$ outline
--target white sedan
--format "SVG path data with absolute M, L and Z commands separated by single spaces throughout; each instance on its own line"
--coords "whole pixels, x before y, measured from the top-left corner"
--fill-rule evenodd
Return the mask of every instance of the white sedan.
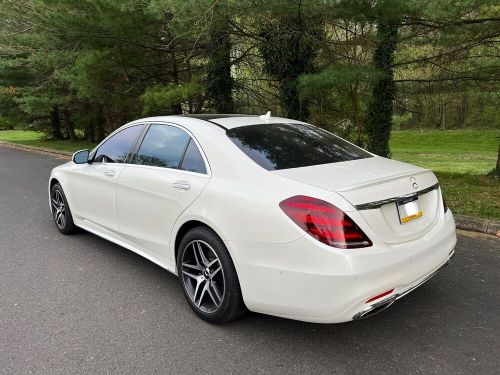
M 220 323 L 232 320 L 248 310 L 297 320 L 330 323 L 361 319 L 382 310 L 433 276 L 453 256 L 456 240 L 454 219 L 443 199 L 437 179 L 431 171 L 374 155 L 318 127 L 291 119 L 272 117 L 268 114 L 264 116 L 222 115 L 167 116 L 141 119 L 125 125 L 111 134 L 92 151 L 84 150 L 74 153 L 72 161 L 53 169 L 49 183 L 50 206 L 57 228 L 64 234 L 73 233 L 78 227 L 102 237 L 139 254 L 178 276 L 187 301 L 195 313 L 209 322 Z

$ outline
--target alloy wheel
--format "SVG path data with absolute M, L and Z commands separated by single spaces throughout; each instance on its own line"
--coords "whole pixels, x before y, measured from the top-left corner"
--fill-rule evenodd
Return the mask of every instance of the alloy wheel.
M 59 190 L 54 190 L 52 194 L 51 202 L 52 206 L 52 211 L 54 218 L 55 222 L 59 229 L 64 229 L 66 225 L 66 211 L 64 201 L 62 194 Z
M 206 313 L 212 313 L 218 310 L 224 300 L 225 290 L 225 281 L 223 268 L 219 258 L 213 248 L 206 242 L 199 240 L 193 240 L 187 244 L 182 254 L 182 276 L 183 284 L 191 300 L 198 309 Z

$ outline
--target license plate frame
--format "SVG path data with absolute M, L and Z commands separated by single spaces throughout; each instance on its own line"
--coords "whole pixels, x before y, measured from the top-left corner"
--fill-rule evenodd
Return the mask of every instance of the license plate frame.
M 414 197 L 406 198 L 396 202 L 396 205 L 398 213 L 399 220 L 401 225 L 405 225 L 412 221 L 420 218 L 423 216 L 423 212 L 421 208 L 418 195 Z

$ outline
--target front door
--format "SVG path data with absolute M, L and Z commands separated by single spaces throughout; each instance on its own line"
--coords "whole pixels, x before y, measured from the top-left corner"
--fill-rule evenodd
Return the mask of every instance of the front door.
M 126 128 L 116 133 L 102 143 L 93 155 L 91 163 L 78 165 L 71 177 L 67 179 L 68 191 L 72 192 L 71 198 L 72 214 L 80 220 L 86 220 L 110 230 L 116 231 L 118 227 L 116 204 L 116 183 L 122 171 L 135 143 L 145 125 L 134 125 Z

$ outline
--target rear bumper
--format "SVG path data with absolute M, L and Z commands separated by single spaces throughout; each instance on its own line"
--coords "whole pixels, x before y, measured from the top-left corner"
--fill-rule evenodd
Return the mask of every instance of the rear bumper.
M 369 248 L 344 250 L 331 248 L 307 236 L 288 244 L 246 243 L 229 241 L 227 244 L 235 262 L 245 303 L 251 311 L 304 321 L 327 323 L 343 322 L 372 315 L 377 307 L 385 308 L 429 279 L 442 267 L 449 262 L 456 244 L 455 224 L 452 215 L 449 210 L 438 222 L 433 229 L 417 240 L 396 245 L 376 244 Z M 369 304 L 365 301 L 392 288 L 393 292 Z
M 421 280 L 406 290 L 394 295 L 379 302 L 374 303 L 368 306 L 353 316 L 352 320 L 358 320 L 366 318 L 384 310 L 391 306 L 395 302 L 417 288 L 429 280 L 450 263 L 451 260 L 454 255 L 454 251 L 453 249 L 447 261 Z

